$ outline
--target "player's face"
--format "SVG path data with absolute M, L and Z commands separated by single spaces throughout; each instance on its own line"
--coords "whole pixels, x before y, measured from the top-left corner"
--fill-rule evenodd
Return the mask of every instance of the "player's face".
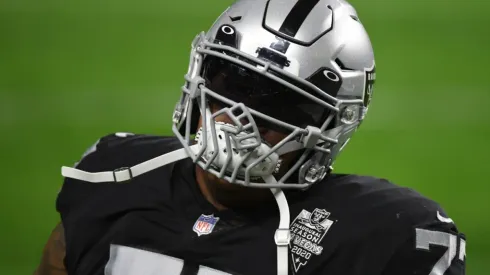
M 229 63 L 213 59 L 209 59 L 205 65 L 204 77 L 208 88 L 224 97 L 236 102 L 240 102 L 257 111 L 288 123 L 302 127 L 315 123 L 314 118 L 307 113 L 314 110 L 315 104 L 300 105 L 306 103 L 304 98 L 298 97 L 296 93 L 261 75 Z M 226 206 L 245 206 L 249 207 L 265 200 L 273 199 L 270 190 L 266 189 L 248 188 L 228 182 L 213 175 L 197 166 L 197 179 L 203 193 L 208 192 L 208 200 L 215 200 Z M 257 117 L 253 117 L 262 138 L 271 147 L 278 144 L 292 132 Z M 281 167 L 277 175 L 282 176 L 287 172 L 298 155 L 298 152 L 292 152 L 281 156 Z M 213 114 L 224 107 L 221 102 L 215 99 L 210 98 L 209 106 Z M 232 120 L 225 113 L 215 117 L 215 121 L 233 124 Z M 201 118 L 197 129 L 201 127 L 202 123 Z
M 212 198 L 221 204 L 230 207 L 248 207 L 256 205 L 268 200 L 272 199 L 270 190 L 266 189 L 249 188 L 230 183 L 223 179 L 217 177 L 211 173 L 203 170 L 198 166 L 196 166 L 197 176 L 198 182 L 201 181 L 200 184 L 205 184 L 208 192 L 211 194 Z M 275 145 L 285 138 L 287 134 L 262 127 L 259 127 L 259 131 L 263 140 L 265 140 L 271 147 Z M 278 174 L 283 175 L 288 169 L 298 154 L 294 152 L 281 156 L 282 161 L 281 168 Z M 215 121 L 233 124 L 231 120 L 225 113 L 215 118 Z M 209 105 L 212 113 L 218 111 L 223 107 L 214 103 Z M 200 128 L 203 120 L 199 119 L 198 129 Z

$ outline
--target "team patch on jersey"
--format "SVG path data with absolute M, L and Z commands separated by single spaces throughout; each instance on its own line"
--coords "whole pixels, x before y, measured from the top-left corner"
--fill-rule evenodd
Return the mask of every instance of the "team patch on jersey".
M 219 217 L 214 217 L 214 215 L 206 215 L 202 214 L 196 221 L 193 227 L 193 231 L 197 233 L 199 235 L 197 236 L 206 235 L 212 233 L 213 230 L 215 226 L 219 220 Z
M 322 240 L 334 222 L 328 218 L 331 214 L 324 209 L 316 209 L 311 212 L 304 210 L 294 219 L 290 226 L 291 238 L 290 246 L 292 261 L 295 271 L 296 272 L 310 260 L 312 256 L 322 254 L 323 248 L 320 244 Z

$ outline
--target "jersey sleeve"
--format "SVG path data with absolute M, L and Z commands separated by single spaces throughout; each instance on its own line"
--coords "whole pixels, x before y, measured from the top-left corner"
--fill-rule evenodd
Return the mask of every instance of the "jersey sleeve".
M 414 227 L 412 232 L 409 237 L 397 250 L 391 258 L 382 275 L 390 275 L 394 274 L 401 275 L 411 275 L 415 274 L 422 275 L 465 275 L 466 247 L 466 239 L 465 235 L 459 232 L 453 222 L 448 218 L 443 217 L 441 213 L 437 212 L 438 221 L 434 221 L 430 223 Z

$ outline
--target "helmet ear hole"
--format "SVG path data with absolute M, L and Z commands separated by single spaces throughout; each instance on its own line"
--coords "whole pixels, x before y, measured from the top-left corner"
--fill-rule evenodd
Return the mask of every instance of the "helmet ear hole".
M 193 107 L 192 114 L 190 120 L 191 118 L 191 134 L 196 134 L 198 126 L 198 124 L 200 117 L 200 110 L 197 104 L 194 104 Z
M 193 103 L 193 108 L 192 113 L 190 118 L 185 118 L 187 119 L 191 119 L 191 126 L 190 133 L 191 135 L 195 135 L 197 132 L 198 124 L 200 116 L 200 110 L 197 104 L 198 103 L 194 104 Z M 185 134 L 185 121 L 181 128 L 180 126 L 179 133 L 184 136 Z

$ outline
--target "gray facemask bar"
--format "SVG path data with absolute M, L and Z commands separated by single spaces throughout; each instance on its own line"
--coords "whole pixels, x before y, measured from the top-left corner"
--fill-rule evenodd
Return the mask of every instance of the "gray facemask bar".
M 180 103 L 175 110 L 180 113 L 181 119 L 174 119 L 172 130 L 181 142 L 189 156 L 194 162 L 199 164 L 204 169 L 219 177 L 234 183 L 250 187 L 269 188 L 305 188 L 315 182 L 301 184 L 285 182 L 306 160 L 312 150 L 323 156 L 319 159 L 326 160 L 331 153 L 330 148 L 339 142 L 335 139 L 324 134 L 326 128 L 337 115 L 342 105 L 353 104 L 357 105 L 362 104 L 362 100 L 340 100 L 326 93 L 309 82 L 291 74 L 265 61 L 241 52 L 235 48 L 209 42 L 206 38 L 203 32 L 193 42 L 193 53 L 191 57 L 191 67 L 186 77 L 187 85 L 182 88 L 183 94 Z M 199 74 L 202 68 L 203 56 L 211 55 L 231 62 L 265 76 L 291 89 L 332 111 L 331 115 L 326 119 L 321 128 L 311 127 L 303 129 L 276 119 L 252 109 L 245 107 L 218 94 L 204 86 L 205 81 Z M 231 117 L 238 129 L 229 129 L 230 137 L 234 140 L 239 132 L 246 133 L 251 137 L 258 134 L 257 125 L 253 122 L 252 115 L 289 130 L 291 134 L 277 144 L 267 153 L 263 155 L 245 169 L 244 179 L 238 179 L 238 165 L 230 176 L 225 175 L 230 157 L 224 167 L 218 168 L 211 165 L 217 154 L 213 154 L 210 158 L 203 160 L 203 155 L 207 145 L 207 138 L 202 139 L 204 143 L 199 152 L 193 152 L 189 147 L 193 142 L 191 138 L 191 120 L 195 99 L 200 98 L 198 102 L 201 111 L 203 134 L 207 134 L 208 120 L 206 110 L 210 111 L 206 99 L 208 95 L 227 104 L 232 107 L 223 109 L 212 115 L 211 124 L 212 129 L 211 133 L 214 146 L 217 148 L 217 139 L 215 129 L 214 117 L 225 112 Z M 299 159 L 276 184 L 265 184 L 261 182 L 250 182 L 250 172 L 253 167 L 288 143 L 298 138 L 303 143 L 305 151 Z M 335 106 L 318 98 L 269 72 L 276 72 L 307 86 L 319 95 L 335 104 Z M 215 50 L 224 50 L 263 67 L 259 68 L 232 56 L 227 55 Z M 240 107 L 242 112 L 241 117 L 234 117 L 232 110 Z M 246 117 L 251 125 L 242 125 L 239 120 Z M 185 136 L 181 135 L 179 131 L 185 119 Z M 231 145 L 227 137 L 226 142 L 227 150 L 231 150 Z M 318 142 L 323 142 L 323 146 L 317 146 Z M 253 132 L 243 132 L 252 128 Z M 252 145 L 247 149 L 252 149 Z

